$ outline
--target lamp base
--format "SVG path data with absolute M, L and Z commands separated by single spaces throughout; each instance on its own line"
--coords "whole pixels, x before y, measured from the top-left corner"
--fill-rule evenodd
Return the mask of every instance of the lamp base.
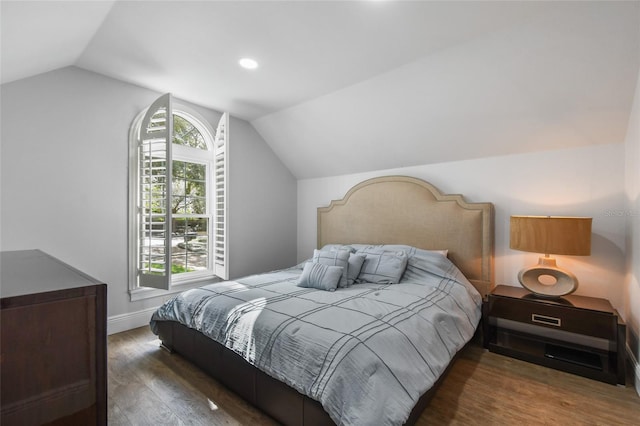
M 575 275 L 556 266 L 556 262 L 554 258 L 546 257 L 540 257 L 537 265 L 532 267 L 526 268 L 519 272 L 518 278 L 521 285 L 535 295 L 542 298 L 556 299 L 574 292 L 578 287 L 578 281 Z

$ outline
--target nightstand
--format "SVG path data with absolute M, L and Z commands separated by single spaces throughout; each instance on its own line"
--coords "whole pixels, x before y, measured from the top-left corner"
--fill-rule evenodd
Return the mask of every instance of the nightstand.
M 610 302 L 604 299 L 573 295 L 569 295 L 557 300 L 536 298 L 524 288 L 499 285 L 489 295 L 483 306 L 483 332 L 484 346 L 493 352 L 505 355 L 612 384 L 625 384 L 625 362 L 626 326 Z

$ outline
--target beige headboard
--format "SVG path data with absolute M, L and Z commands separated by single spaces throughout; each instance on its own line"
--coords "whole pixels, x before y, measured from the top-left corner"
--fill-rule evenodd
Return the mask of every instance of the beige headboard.
M 328 244 L 403 244 L 425 249 L 448 249 L 448 256 L 480 292 L 484 296 L 492 289 L 494 280 L 493 267 L 494 221 L 493 205 L 489 203 L 466 203 L 461 195 L 444 195 L 432 185 L 420 179 L 403 176 L 387 176 L 367 180 L 351 188 L 342 200 L 333 200 L 328 207 L 317 208 L 318 248 Z

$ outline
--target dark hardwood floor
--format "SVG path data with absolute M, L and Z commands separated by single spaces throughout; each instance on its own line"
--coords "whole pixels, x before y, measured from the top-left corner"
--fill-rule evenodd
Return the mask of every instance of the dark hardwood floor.
M 418 425 L 602 425 L 640 425 L 640 398 L 632 386 L 622 387 L 610 385 L 490 353 L 475 345 L 465 348 L 434 398 L 419 420 Z M 179 356 L 170 354 L 159 347 L 159 342 L 147 327 L 108 336 L 108 358 L 109 425 L 273 425 L 278 424 L 245 402 Z

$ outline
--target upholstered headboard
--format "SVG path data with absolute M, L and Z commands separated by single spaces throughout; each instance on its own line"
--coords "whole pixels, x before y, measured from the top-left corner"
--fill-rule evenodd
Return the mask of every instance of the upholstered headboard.
M 403 176 L 386 176 L 367 180 L 351 188 L 342 199 L 332 201 L 328 207 L 318 208 L 317 216 L 318 233 L 318 248 L 330 243 L 339 244 L 403 244 L 425 249 L 448 249 L 448 256 L 480 292 L 484 296 L 493 288 L 493 246 L 494 242 L 493 207 L 492 203 L 466 203 L 461 195 L 445 195 L 428 182 L 415 178 Z

